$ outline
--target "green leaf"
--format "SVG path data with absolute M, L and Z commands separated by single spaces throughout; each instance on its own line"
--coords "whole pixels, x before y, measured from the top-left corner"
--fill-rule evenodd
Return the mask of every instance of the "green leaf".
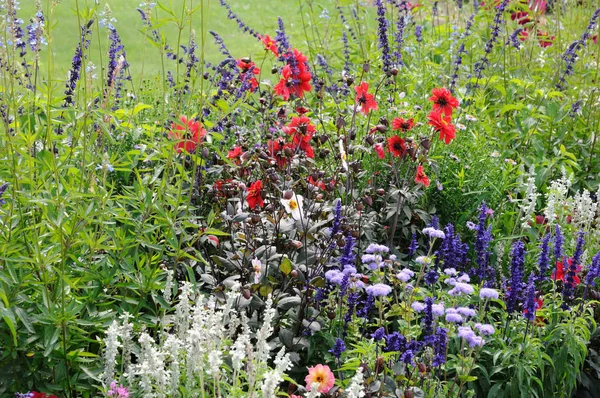
M 290 260 L 287 256 L 283 256 L 281 264 L 279 268 L 282 273 L 287 276 L 288 275 L 290 274 L 293 268 L 292 264 Z

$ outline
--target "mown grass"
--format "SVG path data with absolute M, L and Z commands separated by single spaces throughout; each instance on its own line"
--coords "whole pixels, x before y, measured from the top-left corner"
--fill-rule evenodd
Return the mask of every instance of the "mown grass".
M 335 0 L 327 0 L 308 2 L 300 0 L 255 0 L 249 1 L 233 0 L 229 2 L 232 8 L 248 25 L 260 32 L 274 36 L 277 28 L 277 17 L 281 16 L 286 24 L 287 32 L 295 43 L 304 41 L 305 33 L 299 17 L 300 2 L 304 8 L 311 6 L 318 12 L 326 8 L 332 17 L 336 17 Z M 132 75 L 137 78 L 153 76 L 161 70 L 161 61 L 159 52 L 146 38 L 143 32 L 141 19 L 137 9 L 143 0 L 109 0 L 100 2 L 99 11 L 104 10 L 104 4 L 109 4 L 113 17 L 118 21 L 114 24 L 124 43 Z M 52 40 L 49 47 L 44 47 L 40 58 L 42 63 L 47 62 L 48 58 L 46 51 L 51 48 L 55 75 L 67 74 L 78 40 L 79 25 L 85 22 L 76 16 L 96 7 L 96 0 L 69 0 L 60 2 L 54 9 L 54 13 L 51 17 Z M 201 31 L 213 30 L 218 32 L 233 55 L 237 57 L 249 56 L 255 59 L 260 59 L 264 53 L 262 46 L 251 36 L 240 31 L 236 22 L 227 18 L 227 10 L 221 7 L 218 0 L 205 1 L 207 26 L 203 28 L 199 8 L 191 17 L 192 22 L 182 33 L 183 39 L 182 44 L 187 44 L 191 28 L 197 33 L 199 47 Z M 101 29 L 95 31 L 94 35 L 100 35 L 100 40 L 95 36 L 89 54 L 89 60 L 99 67 L 108 47 L 108 37 L 102 37 L 108 31 Z M 177 15 L 181 15 L 184 5 L 188 10 L 200 7 L 200 0 L 167 0 L 160 3 L 165 7 L 174 11 Z M 222 58 L 215 44 L 208 34 L 205 47 L 205 57 L 207 61 L 216 61 Z M 161 27 L 171 46 L 175 48 L 178 29 L 175 22 L 168 22 Z M 22 2 L 19 16 L 26 22 L 35 12 L 34 0 Z M 45 14 L 49 15 L 49 8 L 53 2 L 47 0 L 44 4 Z M 160 17 L 169 16 L 157 7 Z

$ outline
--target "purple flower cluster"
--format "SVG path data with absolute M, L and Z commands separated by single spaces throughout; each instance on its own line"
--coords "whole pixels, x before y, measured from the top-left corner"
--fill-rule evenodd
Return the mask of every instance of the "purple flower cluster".
M 127 65 L 126 60 L 126 53 L 120 37 L 116 29 L 112 25 L 109 29 L 110 32 L 109 37 L 110 44 L 108 54 L 107 83 L 107 87 L 112 87 L 118 75 L 122 74 Z
M 560 226 L 557 223 L 555 231 L 554 244 L 554 259 L 555 263 L 559 262 L 563 262 L 563 242 L 564 240 Z
M 424 300 L 425 305 L 424 312 L 423 322 L 424 326 L 424 336 L 429 336 L 433 334 L 433 312 L 432 308 L 433 304 L 433 297 L 426 297 Z
M 275 41 L 276 41 L 278 47 L 278 51 L 280 55 L 280 58 L 289 51 L 290 47 L 289 39 L 286 34 L 285 30 L 285 26 L 283 20 L 278 16 L 278 28 L 276 31 Z
M 561 91 L 566 89 L 566 78 L 574 73 L 574 66 L 578 58 L 577 52 L 585 46 L 593 31 L 600 17 L 600 8 L 598 8 L 592 16 L 586 29 L 580 38 L 569 45 L 562 57 L 565 62 L 565 68 L 559 77 L 558 81 L 556 84 L 556 88 Z
M 535 287 L 535 282 L 536 278 L 534 273 L 531 273 L 528 280 L 527 286 L 524 293 L 525 297 L 524 308 L 524 314 L 525 318 L 532 322 L 535 318 L 536 309 L 535 292 L 536 294 Z
M 358 40 L 356 35 L 350 24 L 349 24 L 341 6 L 336 6 L 337 9 L 343 26 L 348 30 L 353 41 L 357 41 Z
M 566 308 L 567 304 L 566 303 L 572 299 L 574 294 L 575 284 L 575 277 L 579 268 L 581 261 L 581 257 L 583 253 L 583 249 L 585 242 L 584 238 L 585 234 L 583 231 L 579 231 L 577 238 L 576 243 L 575 251 L 571 260 L 573 261 L 567 262 L 567 268 L 565 273 L 565 277 L 563 289 L 563 308 Z
M 230 5 L 224 0 L 220 0 L 221 6 L 225 8 L 228 12 L 228 18 L 236 22 L 242 31 L 248 33 L 253 36 L 258 40 L 262 40 L 258 32 L 251 28 L 245 23 L 241 19 L 237 14 L 233 12 Z
M 383 327 L 379 327 L 375 332 L 371 334 L 371 339 L 372 337 L 375 341 L 379 341 L 382 340 L 385 336 L 385 330 Z
M 415 28 L 415 36 L 418 43 L 421 43 L 423 38 L 422 39 L 422 34 L 423 26 L 421 25 L 416 25 Z
M 448 330 L 445 328 L 438 328 L 436 331 L 434 349 L 434 357 L 432 362 L 432 366 L 436 367 L 440 366 L 446 362 L 446 357 L 447 343 L 448 339 L 447 334 Z
M 462 242 L 459 234 L 456 234 L 452 224 L 448 224 L 444 230 L 445 238 L 440 247 L 439 254 L 440 261 L 443 261 L 444 267 L 455 269 L 463 269 L 467 262 L 468 245 Z
M 489 56 L 494 46 L 498 39 L 500 33 L 500 29 L 502 25 L 504 20 L 503 15 L 504 11 L 508 4 L 510 0 L 503 0 L 498 7 L 491 26 L 491 34 L 488 40 L 485 45 L 484 54 L 480 60 L 475 64 L 474 69 L 475 75 L 478 82 L 483 76 L 483 72 L 489 64 Z M 477 87 L 477 83 L 476 83 L 474 87 Z
M 8 187 L 8 183 L 5 183 L 0 186 L 0 205 L 2 205 L 6 204 L 6 202 L 4 198 L 3 200 L 3 196 L 5 192 Z
M 399 15 L 397 21 L 396 25 L 395 42 L 395 48 L 394 55 L 396 59 L 396 66 L 402 66 L 403 64 L 402 56 L 401 52 L 403 45 L 404 38 L 403 38 L 406 25 L 405 16 L 403 15 Z
M 29 44 L 31 49 L 34 53 L 38 53 L 40 51 L 41 45 L 46 45 L 47 43 L 44 33 L 45 19 L 43 13 L 39 10 L 34 17 L 30 21 L 30 25 L 27 26 Z
M 68 106 L 73 104 L 73 96 L 78 82 L 80 78 L 81 69 L 84 58 L 83 50 L 88 48 L 90 41 L 89 36 L 92 33 L 90 29 L 93 23 L 93 20 L 89 20 L 87 24 L 81 27 L 81 31 L 80 40 L 76 48 L 75 54 L 72 60 L 72 65 L 70 70 L 69 70 L 65 93 L 65 105 Z
M 540 249 L 540 253 L 538 261 L 539 269 L 539 279 L 543 281 L 543 280 L 547 279 L 547 275 L 549 268 L 550 259 L 549 254 L 550 249 L 549 246 L 551 235 L 547 233 L 544 237 L 539 247 Z
M 232 55 L 231 54 L 227 48 L 223 40 L 220 36 L 219 34 L 214 31 L 210 30 L 209 33 L 214 37 L 215 41 L 215 42 L 219 48 L 220 51 L 224 56 L 228 58 L 233 59 Z
M 513 245 L 511 255 L 512 256 L 510 270 L 510 277 L 507 288 L 506 297 L 507 312 L 510 314 L 516 311 L 518 306 L 522 299 L 523 281 L 523 277 L 525 261 L 525 255 L 526 253 L 524 243 L 521 241 L 516 241 Z
M 476 266 L 474 269 L 474 274 L 478 276 L 480 281 L 485 282 L 485 287 L 492 287 L 495 275 L 495 271 L 490 263 L 491 252 L 490 247 L 490 243 L 492 239 L 491 226 L 486 227 L 486 220 L 489 210 L 485 202 L 483 202 L 480 208 L 479 221 L 477 227 L 477 232 L 475 245 L 476 259 Z
M 419 246 L 418 243 L 416 235 L 417 234 L 413 232 L 410 245 L 409 246 L 409 251 L 408 253 L 409 257 L 415 256 L 414 255 Z
M 342 353 L 346 350 L 346 346 L 343 340 L 339 338 L 338 337 L 332 349 L 331 348 L 328 352 L 332 353 L 335 358 L 338 359 L 341 357 Z
M 519 37 L 519 36 L 524 30 L 524 28 L 517 28 L 509 37 L 506 43 L 506 45 L 510 45 L 514 47 L 515 49 L 519 50 L 521 47 L 521 43 Z
M 390 48 L 388 38 L 388 22 L 386 18 L 386 9 L 384 4 L 382 0 L 376 0 L 375 4 L 377 8 L 378 34 L 379 48 L 382 53 L 382 70 L 387 73 L 392 70 L 392 63 L 390 53 Z
M 592 259 L 592 261 L 587 273 L 586 278 L 586 284 L 589 286 L 595 286 L 595 279 L 600 276 L 600 250 Z

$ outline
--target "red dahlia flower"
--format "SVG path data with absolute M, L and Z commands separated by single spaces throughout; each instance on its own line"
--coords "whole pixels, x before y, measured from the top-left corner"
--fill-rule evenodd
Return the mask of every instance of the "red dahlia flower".
M 459 101 L 453 97 L 450 91 L 444 88 L 434 88 L 432 91 L 432 96 L 428 99 L 434 103 L 433 108 L 434 111 L 442 113 L 447 116 L 451 116 L 454 108 L 457 108 L 459 105 Z
M 298 66 L 298 71 L 294 74 L 290 65 L 285 65 L 282 70 L 282 77 L 279 83 L 274 88 L 275 93 L 283 97 L 287 101 L 291 95 L 295 95 L 302 99 L 304 91 L 309 92 L 312 88 L 310 84 L 311 74 L 303 67 Z
M 552 279 L 555 281 L 560 280 L 564 282 L 566 274 L 564 269 L 563 262 L 559 261 L 556 264 L 556 268 L 553 272 L 552 275 Z M 574 282 L 574 286 L 575 286 L 579 285 L 581 281 L 580 280 L 579 276 L 575 275 L 573 277 Z M 576 273 L 579 273 L 582 269 L 582 268 L 579 264 L 576 268 Z M 570 258 L 566 261 L 568 261 L 568 266 L 572 266 L 572 258 Z
M 425 187 L 429 187 L 430 183 L 429 179 L 425 174 L 423 170 L 423 166 L 419 165 L 417 168 L 417 173 L 415 179 L 416 183 L 424 185 Z
M 388 146 L 389 150 L 395 158 L 396 157 L 402 157 L 406 152 L 406 148 L 405 141 L 400 137 L 396 135 L 389 138 L 388 139 Z
M 440 139 L 444 140 L 447 145 L 455 138 L 456 134 L 456 129 L 454 125 L 450 123 L 451 121 L 450 117 L 443 117 L 441 113 L 439 113 L 432 111 L 428 116 L 429 123 L 428 124 L 434 127 L 434 129 L 440 133 Z
M 242 149 L 241 146 L 234 146 L 234 148 L 233 149 L 228 151 L 228 153 L 227 158 L 232 159 L 239 159 L 242 153 Z
M 48 396 L 48 395 L 44 393 L 38 392 L 32 391 L 34 392 L 30 392 L 30 398 L 57 398 L 57 396 L 56 395 L 52 395 Z
M 262 41 L 265 47 L 265 50 L 270 51 L 276 56 L 280 56 L 279 55 L 277 47 L 275 40 L 271 39 L 269 35 L 265 35 L 265 36 L 260 35 L 259 37 Z
M 400 118 L 394 118 L 392 122 L 393 131 L 394 130 L 400 130 L 405 132 L 411 130 L 414 126 L 414 120 L 413 118 L 405 120 L 406 119 Z
M 264 207 L 264 201 L 261 193 L 263 186 L 262 180 L 258 180 L 250 185 L 247 192 L 247 201 L 250 208 L 254 210 L 257 206 Z
M 518 35 L 519 40 L 524 41 L 528 39 L 529 34 L 527 30 L 522 30 Z
M 193 119 L 188 120 L 185 116 L 180 116 L 181 124 L 172 123 L 170 132 L 168 130 L 168 135 L 171 139 L 179 141 L 175 145 L 175 150 L 179 153 L 183 152 L 184 150 L 190 153 L 194 152 L 196 148 L 207 134 L 206 130 L 201 125 L 201 124 Z
M 324 182 L 321 180 L 316 180 L 311 176 L 309 176 L 308 179 L 308 183 L 322 190 L 326 190 L 326 186 Z
M 311 124 L 311 119 L 303 115 L 299 117 L 293 117 L 289 125 L 284 128 L 284 131 L 290 135 L 294 135 L 294 141 L 296 140 L 295 135 L 299 135 L 303 136 L 303 139 L 309 141 L 312 137 L 316 130 L 315 126 Z
M 249 60 L 239 59 L 237 63 L 238 68 L 240 68 L 242 80 L 246 78 L 246 74 L 251 70 L 252 75 L 260 75 L 260 69 L 256 67 L 255 63 Z M 251 91 L 253 92 L 258 86 L 258 82 L 255 77 L 250 77 Z
M 554 44 L 555 36 L 549 36 L 548 32 L 541 31 L 537 30 L 537 35 L 539 42 L 540 47 L 545 48 L 553 45 Z
M 284 131 L 288 134 L 293 136 L 292 141 L 295 149 L 299 148 L 304 151 L 309 158 L 314 158 L 314 151 L 310 144 L 313 135 L 316 130 L 315 126 L 310 123 L 311 122 L 309 118 L 305 116 L 301 116 L 299 117 L 293 117 L 292 120 L 288 126 L 284 127 Z
M 519 11 L 511 14 L 511 20 L 516 21 L 519 25 L 523 25 L 528 23 L 532 21 L 529 17 L 529 13 L 525 11 Z
M 359 86 L 355 86 L 356 97 L 355 100 L 361 107 L 360 111 L 366 115 L 370 110 L 374 110 L 378 109 L 378 105 L 374 98 L 374 95 L 368 93 L 369 84 L 366 82 L 361 82 Z
M 270 140 L 268 142 L 269 153 L 279 168 L 284 168 L 287 163 L 287 157 L 285 156 L 284 151 L 286 148 L 290 148 L 290 144 L 286 144 L 283 139 L 279 138 L 280 139 Z

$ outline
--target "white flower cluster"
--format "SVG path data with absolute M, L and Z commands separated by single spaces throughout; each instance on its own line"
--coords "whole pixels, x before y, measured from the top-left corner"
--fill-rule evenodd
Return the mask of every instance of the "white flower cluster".
M 565 203 L 572 181 L 571 177 L 567 175 L 563 169 L 563 176 L 559 179 L 551 182 L 548 194 L 547 195 L 547 204 L 544 212 L 548 225 L 553 225 L 557 218 L 561 214 L 561 209 L 556 207 L 564 203 Z
M 213 295 L 208 298 L 195 294 L 193 284 L 183 282 L 174 313 L 163 317 L 156 337 L 149 331 L 142 331 L 137 340 L 137 347 L 133 348 L 132 326 L 129 322 L 127 313 L 120 322 L 114 321 L 106 332 L 104 356 L 105 367 L 102 377 L 105 387 L 114 381 L 125 381 L 131 392 L 146 397 L 178 396 L 181 386 L 187 391 L 204 391 L 204 396 L 223 397 L 253 396 L 260 397 L 276 397 L 279 385 L 292 365 L 290 358 L 283 347 L 275 356 L 273 369 L 269 365 L 271 347 L 267 341 L 273 332 L 272 322 L 276 314 L 271 298 L 267 300 L 262 325 L 254 336 L 249 326 L 250 321 L 235 309 L 235 304 L 244 298 L 239 295 L 240 287 L 237 283 L 227 295 L 224 304 L 219 304 Z M 116 366 L 119 362 L 119 369 L 125 369 L 120 376 Z M 136 353 L 135 361 L 131 360 L 132 352 Z M 169 298 L 169 289 L 165 289 L 165 295 Z M 230 367 L 223 364 L 230 363 Z
M 569 202 L 571 209 L 573 226 L 578 230 L 589 230 L 595 218 L 597 209 L 597 204 L 592 199 L 589 191 L 584 189 L 582 193 L 577 192 L 573 198 Z
M 537 188 L 535 178 L 535 172 L 532 167 L 529 178 L 527 180 L 527 185 L 525 191 L 525 195 L 520 205 L 519 205 L 521 212 L 522 216 L 521 220 L 522 224 L 521 223 L 522 228 L 528 228 L 533 215 L 534 215 L 536 209 L 537 199 L 540 194 L 537 192 Z

